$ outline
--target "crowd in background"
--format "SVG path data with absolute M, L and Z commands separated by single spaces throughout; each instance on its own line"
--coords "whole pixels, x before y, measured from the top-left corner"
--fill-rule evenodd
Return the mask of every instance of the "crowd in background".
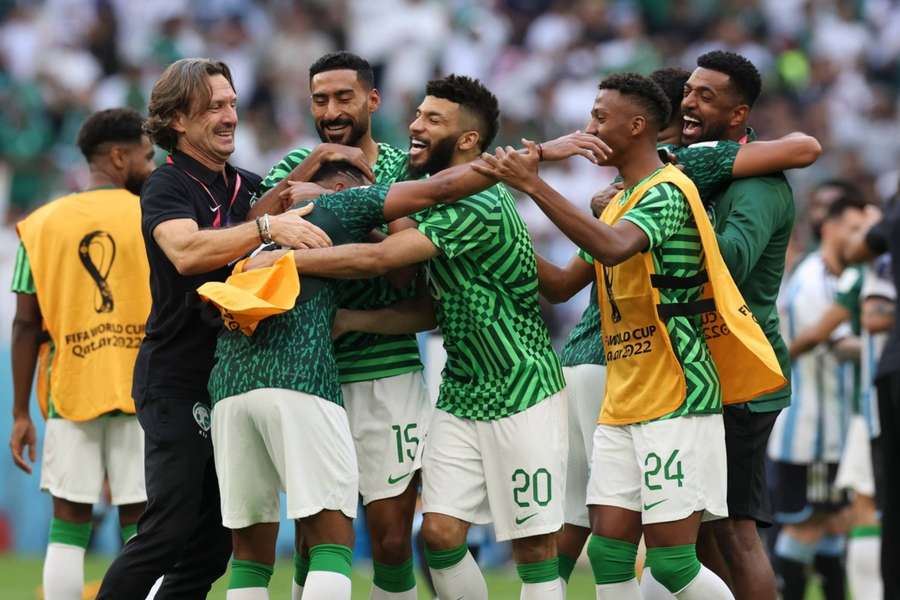
M 666 64 L 692 69 L 697 56 L 712 48 L 731 49 L 752 59 L 764 76 L 764 91 L 751 122 L 763 139 L 801 130 L 818 137 L 826 151 L 814 167 L 790 176 L 801 211 L 810 186 L 826 178 L 845 177 L 857 183 L 874 202 L 885 199 L 896 191 L 900 136 L 897 95 L 900 90 L 900 0 L 885 0 L 157 0 L 148 3 L 125 0 L 0 0 L 0 209 L 10 225 L 42 202 L 85 185 L 87 170 L 73 143 L 78 126 L 91 110 L 127 105 L 145 112 L 150 87 L 166 65 L 185 56 L 210 56 L 230 64 L 239 96 L 240 122 L 234 163 L 263 174 L 292 147 L 317 141 L 308 113 L 308 66 L 323 53 L 343 48 L 363 55 L 374 65 L 383 103 L 375 121 L 375 138 L 407 147 L 407 123 L 428 79 L 440 73 L 455 72 L 479 77 L 497 94 L 503 113 L 498 143 L 519 143 L 520 137 L 547 139 L 584 126 L 599 80 L 608 72 L 630 70 L 646 74 Z M 549 182 L 583 205 L 612 175 L 580 159 L 543 170 Z M 539 251 L 558 262 L 566 262 L 574 248 L 525 202 L 521 206 Z M 577 303 L 546 311 L 555 339 L 560 340 L 581 310 Z M 13 255 L 15 237 L 6 230 L 0 237 L 0 257 Z M 796 231 L 801 248 L 810 234 L 802 220 Z

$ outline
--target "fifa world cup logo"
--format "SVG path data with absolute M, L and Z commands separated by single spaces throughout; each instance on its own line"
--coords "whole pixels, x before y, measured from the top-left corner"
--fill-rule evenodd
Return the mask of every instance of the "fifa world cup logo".
M 81 239 L 78 250 L 81 263 L 92 279 L 97 287 L 94 298 L 94 310 L 98 313 L 108 313 L 113 311 L 114 305 L 112 293 L 107 280 L 115 258 L 116 250 L 116 245 L 114 240 L 108 232 L 96 230 L 89 233 Z

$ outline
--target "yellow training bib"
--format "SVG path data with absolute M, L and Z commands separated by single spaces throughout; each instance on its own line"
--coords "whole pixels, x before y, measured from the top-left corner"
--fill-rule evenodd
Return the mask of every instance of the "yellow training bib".
M 668 165 L 637 187 L 626 202 L 620 206 L 621 191 L 599 217 L 605 223 L 612 226 L 654 186 L 666 182 L 676 185 L 686 196 L 700 236 L 704 257 L 704 270 L 690 279 L 655 274 L 651 252 L 639 253 L 616 266 L 606 267 L 595 260 L 598 296 L 607 364 L 607 386 L 599 423 L 622 425 L 652 420 L 673 412 L 683 404 L 687 393 L 684 371 L 673 349 L 664 319 L 674 316 L 702 315 L 704 335 L 719 375 L 723 404 L 745 402 L 780 388 L 786 384 L 773 349 L 750 311 L 722 259 L 714 232 L 693 182 L 674 166 Z M 658 288 L 692 288 L 707 283 L 701 300 L 684 304 L 661 304 Z
M 56 412 L 62 417 L 76 421 L 90 420 L 111 411 L 135 412 L 131 389 L 134 364 L 150 309 L 149 268 L 142 236 L 139 198 L 123 189 L 100 189 L 63 197 L 40 208 L 17 224 L 17 231 L 26 249 L 45 326 L 55 348 L 51 363 L 48 343 L 42 346 L 39 359 L 42 366 L 48 363 L 49 377 L 42 367 L 38 383 L 38 398 L 45 417 L 48 412 L 48 394 Z

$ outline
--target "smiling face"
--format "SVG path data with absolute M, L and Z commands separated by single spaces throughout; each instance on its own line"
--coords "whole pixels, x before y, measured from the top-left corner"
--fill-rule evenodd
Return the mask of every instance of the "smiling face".
M 433 174 L 449 166 L 461 137 L 474 135 L 479 136 L 476 131 L 466 129 L 460 105 L 447 99 L 426 96 L 416 111 L 416 117 L 409 127 L 410 143 L 408 166 L 411 176 L 420 177 L 426 174 Z
M 596 98 L 591 113 L 591 119 L 585 130 L 586 133 L 597 136 L 610 146 L 612 153 L 606 162 L 598 163 L 603 165 L 618 166 L 630 147 L 646 126 L 646 118 L 638 113 L 633 103 L 617 90 L 609 89 L 601 89 Z
M 338 69 L 318 73 L 311 78 L 310 89 L 312 96 L 311 110 L 319 137 L 324 142 L 353 146 L 359 146 L 361 139 L 370 131 L 371 115 L 378 107 L 380 101 L 377 89 L 366 90 L 354 69 Z
M 205 163 L 216 164 L 224 164 L 234 151 L 235 141 L 235 131 L 238 120 L 236 109 L 237 97 L 231 85 L 223 75 L 213 75 L 208 77 L 210 93 L 209 101 L 206 106 L 192 106 L 190 115 L 178 114 L 173 124 L 173 129 L 181 134 L 179 141 L 179 148 Z
M 714 70 L 698 67 L 691 75 L 684 87 L 684 95 L 681 106 L 683 123 L 682 136 L 682 144 L 687 145 L 703 141 L 714 141 L 727 138 L 729 130 L 742 124 L 750 108 L 741 102 L 731 85 L 729 75 Z

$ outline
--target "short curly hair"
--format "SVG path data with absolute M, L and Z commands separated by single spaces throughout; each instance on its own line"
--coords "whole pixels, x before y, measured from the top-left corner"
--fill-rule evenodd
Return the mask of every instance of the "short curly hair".
M 727 75 L 733 88 L 744 103 L 752 107 L 760 95 L 762 85 L 760 73 L 750 60 L 736 53 L 728 51 L 716 50 L 701 55 L 697 60 L 697 66 L 702 68 L 716 71 Z
M 661 87 L 651 79 L 636 73 L 622 73 L 608 76 L 597 86 L 601 90 L 614 90 L 632 99 L 643 109 L 647 112 L 648 119 L 657 130 L 664 128 L 668 123 L 670 115 L 670 103 Z
M 148 117 L 143 128 L 154 143 L 169 152 L 174 151 L 178 140 L 178 133 L 170 127 L 177 113 L 190 114 L 198 107 L 205 107 L 208 103 L 212 93 L 208 79 L 216 75 L 223 75 L 234 90 L 234 85 L 229 67 L 224 62 L 201 58 L 186 58 L 177 61 L 168 66 L 154 85 L 151 94 L 148 106 Z
M 345 51 L 340 51 L 323 55 L 312 64 L 309 69 L 309 77 L 310 82 L 314 76 L 320 73 L 336 70 L 351 70 L 356 71 L 358 80 L 366 90 L 371 90 L 375 84 L 374 72 L 369 62 L 363 58 L 353 53 Z
M 500 112 L 497 98 L 479 80 L 465 76 L 452 74 L 440 79 L 429 81 L 426 87 L 426 95 L 448 100 L 457 104 L 472 114 L 478 120 L 478 130 L 480 137 L 480 148 L 483 152 L 489 146 L 496 136 L 499 128 L 499 120 Z
M 674 67 L 668 67 L 655 70 L 650 75 L 650 79 L 654 81 L 663 91 L 669 101 L 670 109 L 670 119 L 679 114 L 681 109 L 681 105 L 684 95 L 684 87 L 690 76 L 690 72 L 680 68 Z
M 87 161 L 90 162 L 98 153 L 102 144 L 113 143 L 140 144 L 144 135 L 143 127 L 145 119 L 136 111 L 129 108 L 116 108 L 98 111 L 92 114 L 84 121 L 77 135 L 76 143 Z

